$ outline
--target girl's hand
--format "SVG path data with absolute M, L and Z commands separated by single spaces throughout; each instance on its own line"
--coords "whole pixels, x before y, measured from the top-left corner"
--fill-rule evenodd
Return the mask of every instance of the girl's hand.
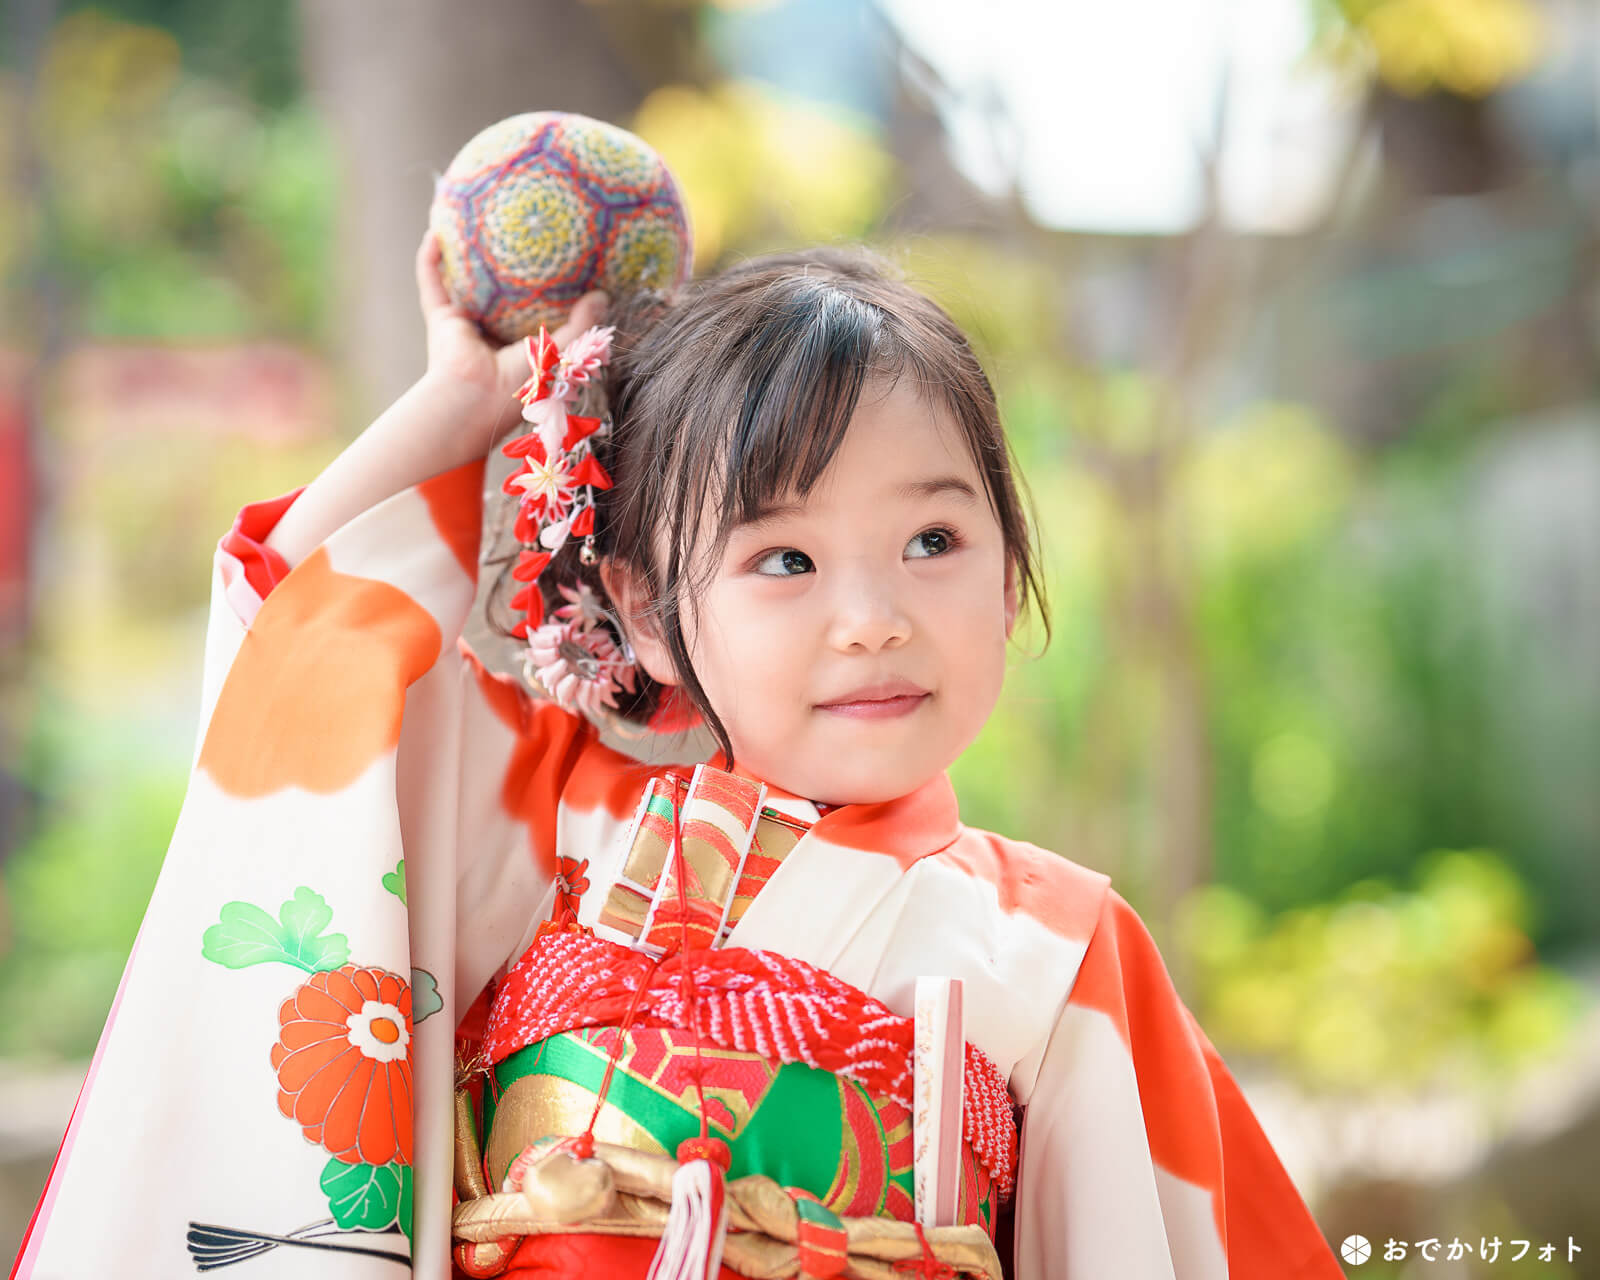
M 475 321 L 450 303 L 440 273 L 441 246 L 432 229 L 425 233 L 416 255 L 417 288 L 426 329 L 427 369 L 424 380 L 436 386 L 459 410 L 455 428 L 481 440 L 483 431 L 492 426 L 491 442 L 497 440 L 521 419 L 516 393 L 530 374 L 523 340 L 499 346 L 486 338 Z M 607 296 L 594 290 L 578 300 L 564 324 L 551 335 L 562 348 L 578 334 L 603 320 Z
M 471 318 L 449 304 L 439 272 L 439 245 L 431 232 L 425 236 L 416 257 L 418 287 L 427 336 L 428 371 L 339 455 L 305 490 L 265 539 L 292 567 L 343 524 L 392 495 L 450 469 L 484 457 L 506 430 L 522 421 L 516 393 L 529 374 L 523 342 L 497 346 L 486 339 Z M 606 299 L 598 290 L 582 297 L 554 338 L 563 346 L 603 316 Z

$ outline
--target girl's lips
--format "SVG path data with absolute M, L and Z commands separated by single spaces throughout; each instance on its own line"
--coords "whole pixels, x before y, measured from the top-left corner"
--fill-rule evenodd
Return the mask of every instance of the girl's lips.
M 878 699 L 867 699 L 818 705 L 818 710 L 861 719 L 882 719 L 895 718 L 909 714 L 918 708 L 931 695 L 925 692 L 917 694 L 907 694 Z

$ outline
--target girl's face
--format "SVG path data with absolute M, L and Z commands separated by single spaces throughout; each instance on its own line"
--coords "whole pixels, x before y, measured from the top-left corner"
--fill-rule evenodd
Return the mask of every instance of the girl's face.
M 907 794 L 946 768 L 977 735 L 999 696 L 1016 599 L 1002 534 L 958 424 L 904 381 L 868 384 L 839 450 L 809 496 L 735 529 L 696 608 L 686 609 L 683 626 L 693 666 L 728 733 L 737 766 L 790 792 L 829 804 L 880 802 Z M 635 648 L 649 673 L 669 684 L 674 676 L 663 648 L 647 640 Z

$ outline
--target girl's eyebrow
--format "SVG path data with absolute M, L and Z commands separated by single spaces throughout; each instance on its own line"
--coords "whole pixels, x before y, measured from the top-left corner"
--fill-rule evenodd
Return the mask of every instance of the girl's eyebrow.
M 907 482 L 895 487 L 895 496 L 903 500 L 945 496 L 951 497 L 965 504 L 978 505 L 979 498 L 971 484 L 957 476 L 949 475 Z M 739 522 L 734 529 L 738 532 L 757 530 L 788 517 L 805 513 L 806 505 L 802 503 L 774 503 L 765 504 L 748 520 Z
M 897 496 L 908 499 L 928 497 L 951 496 L 965 503 L 974 504 L 978 503 L 978 495 L 970 484 L 961 478 L 951 475 L 910 482 L 897 487 Z

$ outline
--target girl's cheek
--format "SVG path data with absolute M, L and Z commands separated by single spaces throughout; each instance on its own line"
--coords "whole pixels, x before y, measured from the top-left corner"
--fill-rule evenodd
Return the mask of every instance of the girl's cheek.
M 966 627 L 982 626 L 992 601 L 996 614 L 1003 616 L 1003 592 L 1000 574 L 975 573 L 968 575 L 952 576 L 949 580 L 939 583 L 929 596 L 931 607 L 951 624 Z
M 742 593 L 736 607 L 739 618 L 749 642 L 766 650 L 791 640 L 813 617 L 819 607 L 816 598 L 793 585 L 780 582 L 771 584 L 757 584 L 756 589 Z

